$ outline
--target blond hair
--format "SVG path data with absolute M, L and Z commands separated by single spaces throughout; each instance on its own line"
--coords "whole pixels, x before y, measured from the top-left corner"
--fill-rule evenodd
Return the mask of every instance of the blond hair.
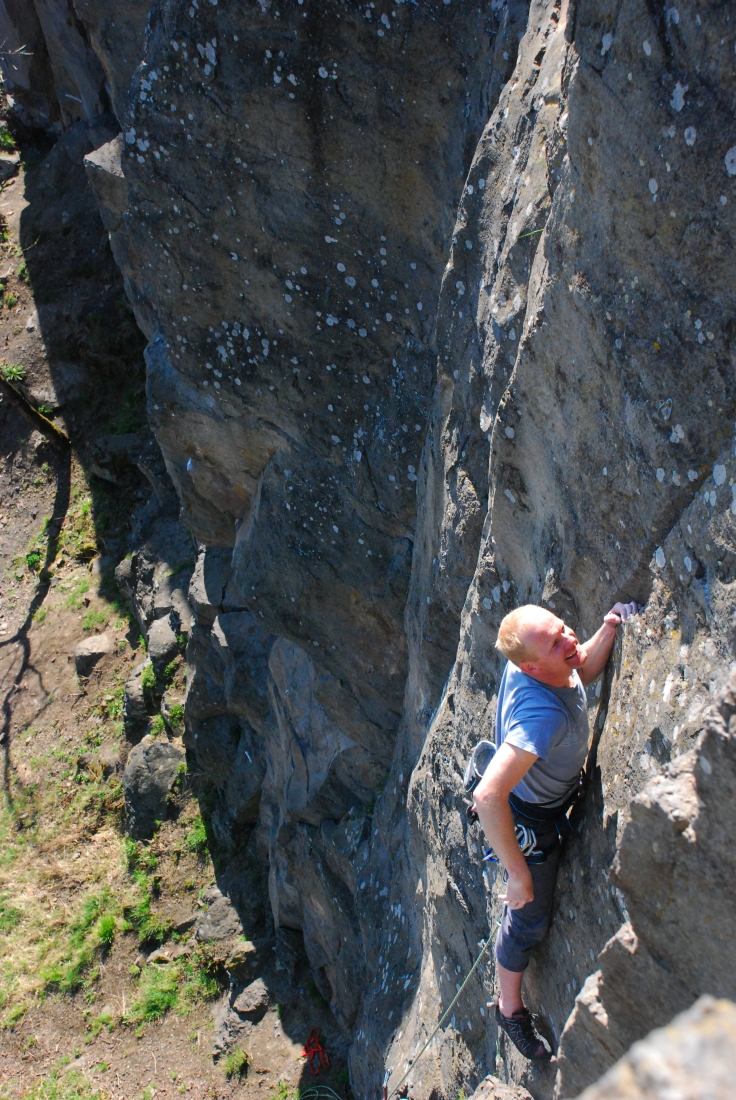
M 524 661 L 533 660 L 536 655 L 523 636 L 523 629 L 541 609 L 536 604 L 522 606 L 513 610 L 505 616 L 500 625 L 495 646 L 509 661 L 518 666 Z

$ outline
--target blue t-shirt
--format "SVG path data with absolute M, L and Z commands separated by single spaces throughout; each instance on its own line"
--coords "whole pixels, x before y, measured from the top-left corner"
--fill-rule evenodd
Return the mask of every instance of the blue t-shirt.
M 495 734 L 497 748 L 504 742 L 536 754 L 538 758 L 512 792 L 529 803 L 561 804 L 572 790 L 587 756 L 589 732 L 586 695 L 578 674 L 574 671 L 575 687 L 559 688 L 542 684 L 508 661 L 503 674 L 498 695 Z

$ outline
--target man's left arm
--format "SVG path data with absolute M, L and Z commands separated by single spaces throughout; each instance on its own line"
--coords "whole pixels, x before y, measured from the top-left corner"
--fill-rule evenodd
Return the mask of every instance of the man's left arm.
M 631 615 L 637 613 L 639 609 L 635 602 L 628 603 L 616 603 L 604 618 L 602 625 L 595 635 L 580 648 L 586 653 L 586 660 L 578 672 L 584 687 L 596 679 L 605 666 L 615 641 L 617 627 Z

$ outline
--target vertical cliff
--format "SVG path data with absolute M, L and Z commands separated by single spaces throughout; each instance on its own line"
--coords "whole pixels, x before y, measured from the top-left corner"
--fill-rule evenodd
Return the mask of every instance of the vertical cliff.
M 374 1096 L 385 1075 L 395 1086 L 448 1002 L 498 915 L 493 875 L 479 873 L 480 836 L 460 812 L 460 777 L 471 745 L 492 729 L 500 666 L 492 645 L 503 614 L 529 600 L 556 610 L 586 638 L 615 599 L 631 596 L 647 607 L 627 628 L 606 675 L 590 691 L 589 790 L 561 871 L 553 930 L 528 973 L 528 994 L 561 1060 L 534 1072 L 501 1044 L 484 1007 L 494 980 L 491 959 L 411 1077 L 411 1096 L 443 1096 L 477 1084 L 489 1066 L 538 1097 L 573 1096 L 638 1038 L 704 993 L 735 994 L 722 960 L 732 928 L 722 807 L 733 767 L 728 700 L 715 704 L 731 661 L 734 391 L 734 24 L 727 6 L 706 0 L 683 11 L 637 0 L 362 4 L 162 2 L 114 8 L 107 0 L 37 1 L 30 15 L 7 1 L 1 15 L 17 37 L 30 19 L 41 75 L 5 68 L 26 117 L 48 126 L 115 113 L 121 132 L 86 158 L 89 177 L 148 347 L 148 411 L 187 525 L 201 546 L 188 595 L 195 618 L 188 649 L 187 752 L 211 792 L 211 822 L 233 882 L 249 844 L 269 857 L 269 898 L 276 926 L 301 930 L 319 988 L 351 1038 L 354 1093 Z M 720 938 L 699 936 L 695 898 L 707 863 Z

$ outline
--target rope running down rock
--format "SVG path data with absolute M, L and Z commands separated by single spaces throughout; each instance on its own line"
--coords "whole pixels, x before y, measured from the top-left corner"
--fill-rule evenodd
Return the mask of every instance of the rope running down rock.
M 388 1095 L 386 1085 L 383 1091 L 383 1100 L 392 1100 L 407 1079 L 419 1060 L 428 1048 L 435 1036 L 442 1026 L 459 999 L 470 979 L 479 965 L 492 940 L 495 933 L 491 933 L 483 945 L 480 952 L 452 1001 L 441 1017 L 435 1028 L 424 1045 L 411 1063 L 405 1074 Z

